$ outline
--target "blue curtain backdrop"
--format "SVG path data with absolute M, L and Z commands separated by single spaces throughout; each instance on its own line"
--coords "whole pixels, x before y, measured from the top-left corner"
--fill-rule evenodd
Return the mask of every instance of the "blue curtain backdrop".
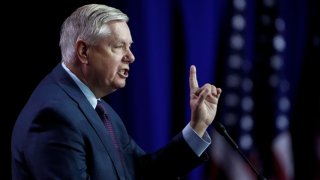
M 125 88 L 119 90 L 106 98 L 118 112 L 127 125 L 127 129 L 140 146 L 147 151 L 153 152 L 167 143 L 172 137 L 183 129 L 190 119 L 189 96 L 189 68 L 191 64 L 196 65 L 199 85 L 209 82 L 223 89 L 216 120 L 224 123 L 236 141 L 244 147 L 243 151 L 264 175 L 269 179 L 285 180 L 285 170 L 273 167 L 283 167 L 280 161 L 274 162 L 273 147 L 277 147 L 274 139 L 284 132 L 290 137 L 291 143 L 286 148 L 293 158 L 289 163 L 293 168 L 293 179 L 320 179 L 320 87 L 320 3 L 316 0 L 265 0 L 261 1 L 247 0 L 95 0 L 71 0 L 69 1 L 54 1 L 44 4 L 22 1 L 9 1 L 10 7 L 16 7 L 11 12 L 19 17 L 19 22 L 5 13 L 3 23 L 7 28 L 2 29 L 12 37 L 2 43 L 8 48 L 4 52 L 12 57 L 4 59 L 4 67 L 13 72 L 14 76 L 1 70 L 3 100 L 8 107 L 14 107 L 9 111 L 2 111 L 0 126 L 5 133 L 0 138 L 4 145 L 1 151 L 1 166 L 0 177 L 10 177 L 10 143 L 11 131 L 16 117 L 36 85 L 60 60 L 60 55 L 58 46 L 60 26 L 63 21 L 76 7 L 88 3 L 104 3 L 117 7 L 129 15 L 129 23 L 134 43 L 132 48 L 137 61 L 130 67 L 130 75 Z M 228 179 L 228 174 L 236 174 L 233 167 L 220 162 L 238 162 L 228 154 L 221 154 L 218 136 L 212 127 L 208 131 L 212 136 L 213 144 L 210 148 L 212 159 L 190 173 L 187 180 Z M 275 125 L 277 119 L 282 120 L 282 129 Z M 247 141 L 241 141 L 242 135 L 247 135 Z M 241 127 L 243 119 L 248 123 Z M 25 22 L 27 26 L 20 24 Z
M 177 133 L 183 128 L 190 119 L 189 96 L 189 86 L 188 82 L 189 74 L 189 65 L 196 64 L 198 71 L 198 79 L 200 86 L 207 82 L 214 83 L 216 74 L 216 68 L 220 28 L 217 28 L 223 19 L 223 7 L 226 6 L 224 1 L 200 1 L 196 4 L 195 1 L 175 1 L 167 0 L 157 1 L 147 0 L 145 1 L 128 1 L 123 9 L 130 17 L 129 25 L 131 29 L 134 42 L 133 47 L 133 51 L 136 57 L 136 62 L 132 65 L 130 77 L 128 81 L 128 85 L 123 89 L 111 96 L 111 101 L 116 107 L 127 122 L 128 128 L 132 135 L 143 148 L 148 151 L 153 151 L 164 145 Z M 201 179 L 202 172 L 197 173 L 201 168 L 194 173 L 194 179 Z
M 312 68 L 319 67 L 319 27 L 320 19 L 319 14 L 320 8 L 319 3 L 314 0 L 304 1 L 292 0 L 273 1 L 233 0 L 235 1 L 213 0 L 194 1 L 190 0 L 163 0 L 159 1 L 147 0 L 134 1 L 109 1 L 109 3 L 122 9 L 131 17 L 129 23 L 134 41 L 133 50 L 137 61 L 132 65 L 131 72 L 127 87 L 115 93 L 109 97 L 111 102 L 119 112 L 128 125 L 128 129 L 140 145 L 147 151 L 153 151 L 165 144 L 186 125 L 190 118 L 188 76 L 189 66 L 194 63 L 197 67 L 199 84 L 202 85 L 207 82 L 212 83 L 219 87 L 225 88 L 221 99 L 218 120 L 224 122 L 227 117 L 223 115 L 226 107 L 222 105 L 231 100 L 226 97 L 229 90 L 225 84 L 230 67 L 226 65 L 229 56 L 234 52 L 229 49 L 236 42 L 231 41 L 233 15 L 241 13 L 233 7 L 244 5 L 243 15 L 246 28 L 242 31 L 245 42 L 241 54 L 244 59 L 243 69 L 252 80 L 253 90 L 249 93 L 254 105 L 252 112 L 255 125 L 251 135 L 256 144 L 255 151 L 258 157 L 251 159 L 257 164 L 258 168 L 267 178 L 274 179 L 315 179 L 319 161 L 316 157 L 315 133 L 319 131 L 319 95 L 314 89 L 314 85 L 305 85 L 309 78 L 319 81 L 319 73 L 309 74 Z M 283 131 L 288 132 L 292 142 L 286 148 L 292 155 L 291 165 L 294 175 L 286 177 L 286 170 L 278 170 L 272 167 L 281 168 L 281 163 L 272 161 L 273 156 L 273 139 Z M 233 169 L 223 170 L 215 167 L 215 158 L 209 162 L 193 171 L 188 178 L 194 180 L 203 179 L 228 178 L 221 171 L 227 174 Z M 281 56 L 282 70 L 273 70 L 270 64 L 274 55 Z M 286 118 L 286 129 L 274 129 L 277 116 Z M 277 89 L 271 86 L 268 82 L 274 73 L 281 81 Z M 288 101 L 290 108 L 284 112 L 275 104 Z M 270 21 L 270 28 L 258 24 L 262 21 Z M 277 53 L 277 46 L 281 46 L 284 42 L 285 49 Z M 277 35 L 282 35 L 280 41 L 275 40 Z M 233 134 L 235 139 L 239 138 L 241 134 Z M 302 102 L 308 106 L 315 106 L 308 108 L 301 105 Z M 308 139 L 309 144 L 305 143 L 303 139 Z M 285 86 L 290 90 L 282 91 Z M 311 132 L 308 127 L 313 124 Z M 299 144 L 303 144 L 305 148 L 301 148 Z M 212 176 L 212 170 L 217 173 Z M 302 163 L 310 165 L 305 167 Z M 216 151 L 213 145 L 212 151 Z

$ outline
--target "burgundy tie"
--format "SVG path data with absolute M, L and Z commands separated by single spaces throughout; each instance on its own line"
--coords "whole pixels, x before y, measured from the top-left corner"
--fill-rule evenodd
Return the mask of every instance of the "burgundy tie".
M 112 122 L 110 121 L 104 108 L 99 99 L 97 105 L 95 109 L 98 114 L 102 120 L 112 140 L 112 142 L 117 152 L 122 164 L 125 170 L 125 165 L 123 155 L 122 155 L 118 140 L 112 126 Z
M 98 103 L 95 110 L 96 110 L 96 111 L 102 120 L 108 132 L 111 137 L 113 143 L 117 151 L 119 151 L 120 150 L 118 142 L 116 138 L 116 136 L 113 129 L 112 124 L 108 117 L 106 112 L 100 101 L 98 101 Z

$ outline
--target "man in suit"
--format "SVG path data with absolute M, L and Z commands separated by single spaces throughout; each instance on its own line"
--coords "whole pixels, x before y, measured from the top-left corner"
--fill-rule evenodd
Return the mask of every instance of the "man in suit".
M 105 5 L 95 4 L 89 4 L 80 7 L 69 16 L 62 25 L 60 41 L 62 60 L 38 85 L 18 117 L 12 135 L 12 175 L 14 180 L 31 179 L 94 179 L 98 180 L 135 179 L 178 179 L 208 158 L 205 151 L 211 142 L 210 138 L 206 130 L 215 117 L 217 105 L 221 89 L 209 84 L 199 87 L 197 82 L 195 65 L 190 67 L 190 93 L 191 121 L 186 126 L 168 145 L 153 153 L 145 153 L 128 134 L 122 121 L 115 111 L 101 98 L 125 86 L 129 71 L 129 65 L 134 62 L 134 56 L 130 49 L 132 41 L 130 31 L 127 24 L 128 16 L 119 10 Z M 105 111 L 112 124 L 106 127 L 95 109 L 98 103 Z

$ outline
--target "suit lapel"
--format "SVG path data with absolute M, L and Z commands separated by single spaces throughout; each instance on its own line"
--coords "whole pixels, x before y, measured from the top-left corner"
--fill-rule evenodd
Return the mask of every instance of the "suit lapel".
M 124 170 L 122 167 L 121 162 L 112 142 L 111 138 L 108 134 L 104 125 L 100 118 L 89 102 L 76 84 L 62 67 L 60 64 L 53 70 L 52 74 L 53 76 L 57 81 L 60 86 L 72 99 L 78 103 L 80 110 L 81 110 L 91 126 L 94 130 L 99 138 L 100 138 L 101 142 L 105 148 L 106 151 L 109 155 L 114 165 L 120 179 L 125 175 Z
M 79 105 L 83 112 L 87 118 L 92 127 L 95 131 L 99 137 L 106 150 L 113 162 L 119 175 L 125 175 L 124 170 L 122 167 L 121 160 L 120 160 L 113 143 L 112 144 L 112 140 L 99 116 L 98 115 L 95 110 L 94 111 L 90 105 L 88 106 L 89 103 L 80 103 Z M 89 111 L 86 109 L 90 109 L 91 107 L 92 111 Z

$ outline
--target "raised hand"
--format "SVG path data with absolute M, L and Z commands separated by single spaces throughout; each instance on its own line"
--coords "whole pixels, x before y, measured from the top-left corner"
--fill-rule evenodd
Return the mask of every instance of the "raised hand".
M 200 137 L 202 137 L 208 127 L 213 121 L 216 115 L 218 102 L 220 95 L 222 91 L 220 88 L 216 88 L 215 86 L 208 83 L 199 88 L 196 72 L 196 68 L 193 64 L 190 68 L 189 84 L 190 88 L 190 97 L 191 117 L 190 126 L 197 132 Z

